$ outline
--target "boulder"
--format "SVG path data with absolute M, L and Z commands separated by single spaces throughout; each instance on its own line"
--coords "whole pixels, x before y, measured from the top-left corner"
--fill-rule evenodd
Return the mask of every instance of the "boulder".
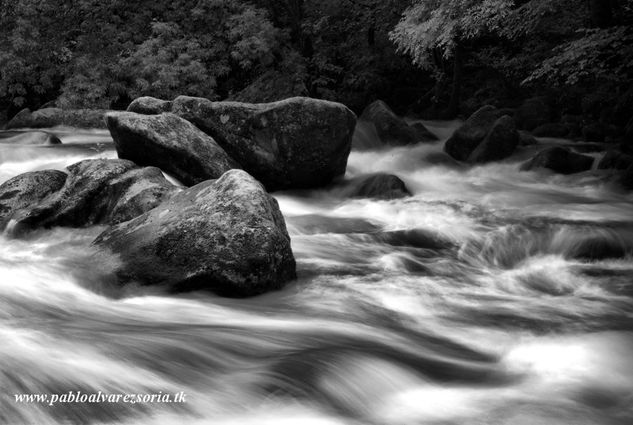
M 172 108 L 172 102 L 170 101 L 163 100 L 148 96 L 138 98 L 131 102 L 127 109 L 128 112 L 131 112 L 148 115 L 157 115 L 166 112 L 170 112 Z
M 322 187 L 330 183 L 334 178 L 344 174 L 351 147 L 352 136 L 356 121 L 355 114 L 342 104 L 321 100 L 297 97 L 266 104 L 251 104 L 235 102 L 213 102 L 206 99 L 180 96 L 174 100 L 172 112 L 193 123 L 216 140 L 230 156 L 239 162 L 243 168 L 260 181 L 271 191 L 285 189 Z
M 470 155 L 468 161 L 474 163 L 481 163 L 502 160 L 512 155 L 516 149 L 519 143 L 519 135 L 516 129 L 514 119 L 506 115 L 495 121 L 491 129 L 484 139 Z
M 131 160 L 137 164 L 145 166 L 156 166 L 171 174 L 188 187 L 210 179 L 217 179 L 227 171 L 234 168 L 240 168 L 239 164 L 232 160 L 213 138 L 204 133 L 191 123 L 171 113 L 165 113 L 158 115 L 145 115 L 128 112 L 113 112 L 106 115 L 107 124 L 112 135 L 119 158 Z
M 44 170 L 40 171 L 28 172 L 17 176 L 0 185 L 0 231 L 5 228 L 16 212 L 20 211 L 26 208 L 31 208 L 39 204 L 48 196 L 62 188 L 67 178 L 67 174 L 61 171 L 53 170 Z
M 529 171 L 541 168 L 545 168 L 561 174 L 572 174 L 590 170 L 594 162 L 594 158 L 584 155 L 575 153 L 569 149 L 561 147 L 551 147 L 540 152 L 530 160 L 521 166 L 521 171 Z
M 101 234 L 95 241 L 94 245 L 118 253 L 123 264 L 117 275 L 124 281 L 132 280 L 148 285 L 161 285 L 173 291 L 208 290 L 226 296 L 242 297 L 255 295 L 278 288 L 296 277 L 296 267 L 284 219 L 274 198 L 270 196 L 259 182 L 242 170 L 231 170 L 215 181 L 207 181 L 179 193 L 156 208 L 126 223 L 115 226 Z
M 551 110 L 543 98 L 537 97 L 526 99 L 523 103 L 516 111 L 514 116 L 519 129 L 531 131 L 541 125 L 546 124 L 551 121 Z
M 18 131 L 2 131 L 0 134 L 0 143 L 4 144 L 21 145 L 54 145 L 62 143 L 60 139 L 56 136 L 47 132 L 37 131 L 22 132 Z
M 607 169 L 625 170 L 631 165 L 633 164 L 633 156 L 624 153 L 613 149 L 606 152 L 599 162 L 597 168 L 602 170 Z
M 378 100 L 366 107 L 359 119 L 359 124 L 366 123 L 371 123 L 375 126 L 376 132 L 383 145 L 400 146 L 413 144 L 425 141 L 434 141 L 438 138 L 430 132 L 423 124 L 417 123 L 413 125 L 409 125 L 404 119 L 398 116 L 391 110 L 387 104 L 382 101 Z
M 570 130 L 565 124 L 559 123 L 546 123 L 548 124 L 543 124 L 535 128 L 531 133 L 536 137 L 564 138 L 570 134 Z
M 410 192 L 403 181 L 398 177 L 394 175 L 381 173 L 370 175 L 357 178 L 347 183 L 346 186 L 345 195 L 352 198 L 370 198 L 388 200 L 401 198 L 411 196 Z
M 7 125 L 7 129 L 24 128 L 47 128 L 59 126 L 64 126 L 80 128 L 105 128 L 104 116 L 107 111 L 103 110 L 90 110 L 86 109 L 74 110 L 69 110 L 58 108 L 45 108 L 32 112 L 27 109 L 20 111 Z
M 494 124 L 500 117 L 498 109 L 490 105 L 486 105 L 475 112 L 454 133 L 447 141 L 444 148 L 445 152 L 458 161 L 466 161 L 477 147 L 484 139 Z
M 537 140 L 534 136 L 527 132 L 523 131 L 518 131 L 519 137 L 519 146 L 530 146 L 538 144 Z
M 63 186 L 37 204 L 29 205 L 12 215 L 15 222 L 15 232 L 19 233 L 38 228 L 46 228 L 55 226 L 80 227 L 97 224 L 112 224 L 129 220 L 155 207 L 178 190 L 166 180 L 158 169 L 154 168 L 141 169 L 130 161 L 120 160 L 95 159 L 82 161 L 67 167 L 68 175 L 65 179 Z

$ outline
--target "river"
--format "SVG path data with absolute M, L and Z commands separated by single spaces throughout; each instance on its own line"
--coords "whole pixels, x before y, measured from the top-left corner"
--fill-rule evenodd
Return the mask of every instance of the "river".
M 281 291 L 246 300 L 225 299 L 206 293 L 167 295 L 150 288 L 118 287 L 112 278 L 111 265 L 96 262 L 90 243 L 104 228 L 39 230 L 23 240 L 0 236 L 0 424 L 88 424 L 167 425 L 178 424 L 397 424 L 524 425 L 547 424 L 633 424 L 633 195 L 619 192 L 594 173 L 572 176 L 517 171 L 520 163 L 536 148 L 527 149 L 505 162 L 469 168 L 458 167 L 442 156 L 442 142 L 351 153 L 347 177 L 378 171 L 393 173 L 402 178 L 415 196 L 391 201 L 345 199 L 338 189 L 275 193 L 287 222 L 300 278 Z M 116 158 L 108 132 L 54 129 L 64 144 L 46 147 L 0 145 L 0 183 L 25 171 L 64 167 L 85 158 Z M 186 393 L 186 403 L 17 403 L 14 394 L 73 393 L 141 394 Z M 426 123 L 446 139 L 455 124 Z

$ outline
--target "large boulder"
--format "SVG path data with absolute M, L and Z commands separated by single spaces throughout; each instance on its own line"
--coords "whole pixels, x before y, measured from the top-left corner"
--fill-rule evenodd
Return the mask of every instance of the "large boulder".
M 32 112 L 27 109 L 20 111 L 7 125 L 7 129 L 24 128 L 47 128 L 59 126 L 64 126 L 80 128 L 105 128 L 104 117 L 107 111 L 103 110 L 97 110 L 79 109 L 75 110 L 56 108 L 45 108 Z
M 122 280 L 133 280 L 143 284 L 164 286 L 173 291 L 209 290 L 225 296 L 252 296 L 281 287 L 296 276 L 296 267 L 284 219 L 274 198 L 270 196 L 259 182 L 242 170 L 231 170 L 217 180 L 204 182 L 177 194 L 163 204 L 131 221 L 114 227 L 106 231 L 94 241 L 97 246 L 109 249 L 120 256 L 122 266 L 118 273 Z
M 21 145 L 54 145 L 62 143 L 60 139 L 53 134 L 41 131 L 29 131 L 25 132 L 19 131 L 0 131 L 0 143 L 4 144 Z
M 16 212 L 32 207 L 39 204 L 48 196 L 62 188 L 67 178 L 67 174 L 61 171 L 53 170 L 45 170 L 41 171 L 28 172 L 17 176 L 3 183 L 0 187 L 0 231 L 5 228 Z
M 514 119 L 506 115 L 495 121 L 492 127 L 484 139 L 470 155 L 468 161 L 474 163 L 483 163 L 493 161 L 502 160 L 512 155 L 516 149 L 519 143 L 520 137 L 516 129 Z
M 414 125 L 410 125 L 402 118 L 398 116 L 391 110 L 387 104 L 382 101 L 378 100 L 366 107 L 359 119 L 358 125 L 362 125 L 365 123 L 370 123 L 374 125 L 377 134 L 383 145 L 400 146 L 413 144 L 426 141 L 434 141 L 438 138 L 430 132 L 423 124 L 417 123 Z M 355 145 L 355 148 L 360 147 Z
M 316 99 L 297 97 L 266 104 L 253 104 L 234 102 L 213 102 L 206 99 L 181 96 L 174 100 L 172 112 L 189 121 L 214 138 L 230 156 L 239 162 L 243 168 L 265 185 L 268 190 L 321 187 L 327 185 L 336 177 L 344 174 L 351 147 L 352 136 L 356 121 L 355 114 L 342 104 Z
M 217 179 L 227 171 L 234 168 L 242 168 L 216 143 L 213 138 L 204 133 L 191 123 L 171 113 L 166 113 L 158 115 L 145 115 L 128 112 L 113 112 L 106 115 L 107 124 L 112 135 L 119 158 L 131 160 L 137 164 L 147 166 L 156 166 L 171 174 L 188 187 L 210 179 Z
M 359 177 L 347 183 L 345 188 L 344 195 L 353 198 L 369 198 L 386 200 L 397 199 L 411 196 L 411 192 L 407 188 L 405 183 L 398 177 L 394 175 L 382 173 L 378 173 L 372 175 Z
M 592 157 L 576 153 L 567 148 L 559 147 L 551 147 L 540 152 L 530 160 L 521 166 L 521 171 L 529 171 L 541 168 L 545 168 L 561 174 L 572 174 L 590 170 L 594 161 Z
M 500 111 L 492 105 L 487 105 L 474 112 L 454 133 L 447 141 L 444 148 L 445 152 L 458 161 L 466 161 L 474 151 L 485 138 L 495 123 L 500 117 Z
M 95 160 L 85 160 L 67 167 L 68 175 L 64 180 L 63 186 L 39 202 L 24 206 L 21 210 L 14 213 L 12 217 L 15 222 L 15 232 L 19 233 L 38 228 L 46 228 L 55 226 L 80 227 L 96 224 L 113 224 L 129 220 L 155 207 L 178 190 L 166 180 L 158 168 L 140 168 L 130 161 L 118 160 L 97 159 Z
M 543 98 L 539 97 L 535 97 L 525 100 L 522 104 L 516 111 L 514 116 L 519 129 L 531 131 L 540 126 L 551 122 L 551 109 Z
M 148 96 L 138 98 L 131 102 L 127 109 L 128 112 L 132 112 L 141 114 L 152 115 L 157 115 L 166 112 L 170 112 L 172 108 L 172 102 L 170 101 L 163 100 Z

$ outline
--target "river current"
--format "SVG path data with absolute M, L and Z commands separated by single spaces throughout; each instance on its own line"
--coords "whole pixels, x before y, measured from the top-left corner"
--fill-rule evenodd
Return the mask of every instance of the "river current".
M 0 238 L 0 424 L 125 424 L 129 425 L 220 424 L 439 424 L 444 425 L 633 424 L 633 195 L 620 192 L 596 172 L 566 177 L 543 172 L 519 172 L 519 166 L 536 148 L 526 148 L 505 162 L 462 168 L 442 155 L 443 142 L 351 152 L 346 178 L 374 172 L 394 173 L 404 180 L 414 196 L 397 200 L 346 199 L 341 189 L 275 193 L 288 225 L 300 277 L 283 290 L 247 300 L 224 299 L 205 292 L 171 295 L 146 287 L 117 287 L 109 264 L 96 261 L 90 243 L 104 227 L 37 231 L 24 239 Z M 25 171 L 64 167 L 86 158 L 116 158 L 108 132 L 53 129 L 65 144 L 45 147 L 0 145 L 0 183 Z M 150 403 L 18 403 L 14 394 L 61 394 L 69 392 L 127 394 L 186 393 L 186 403 L 170 404 Z M 455 123 L 426 123 L 445 140 Z

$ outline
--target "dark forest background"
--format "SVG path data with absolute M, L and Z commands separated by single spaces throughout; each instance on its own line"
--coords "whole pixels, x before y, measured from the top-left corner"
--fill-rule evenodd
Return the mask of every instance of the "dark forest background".
M 590 122 L 608 136 L 622 135 L 633 114 L 633 90 L 631 86 L 633 66 L 633 0 L 447 0 L 443 1 L 365 0 L 73 0 L 0 0 L 0 109 L 5 120 L 24 108 L 37 109 L 50 104 L 65 108 L 124 109 L 132 99 L 144 95 L 168 99 L 181 95 L 258 102 L 302 95 L 342 102 L 359 113 L 372 100 L 383 99 L 398 112 L 429 118 L 465 117 L 483 104 L 514 108 L 528 99 L 535 99 L 550 112 L 552 122 L 571 120 Z

